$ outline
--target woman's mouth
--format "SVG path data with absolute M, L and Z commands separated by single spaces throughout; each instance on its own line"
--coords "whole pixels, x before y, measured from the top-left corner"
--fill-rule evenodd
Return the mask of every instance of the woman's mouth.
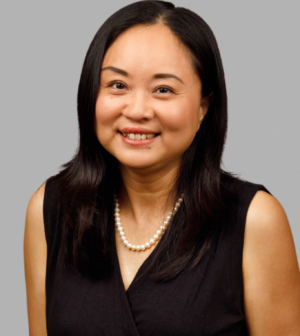
M 123 136 L 131 140 L 138 140 L 136 141 L 142 140 L 151 139 L 157 136 L 158 134 L 153 133 L 151 134 L 147 134 L 131 133 L 121 133 Z

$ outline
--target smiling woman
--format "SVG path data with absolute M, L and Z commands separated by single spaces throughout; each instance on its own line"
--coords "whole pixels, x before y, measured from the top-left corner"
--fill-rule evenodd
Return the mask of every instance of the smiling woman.
M 207 97 L 201 98 L 201 82 L 194 69 L 188 52 L 182 45 L 176 36 L 164 24 L 157 24 L 147 27 L 138 25 L 128 29 L 119 36 L 107 51 L 103 60 L 99 92 L 96 103 L 96 131 L 98 139 L 105 149 L 118 160 L 120 169 L 123 167 L 140 168 L 152 167 L 163 176 L 174 166 L 180 167 L 183 154 L 192 142 L 207 111 L 209 103 Z
M 73 159 L 65 165 L 59 174 L 50 178 L 31 198 L 27 213 L 24 244 L 29 323 L 31 335 L 179 335 L 296 335 L 300 335 L 300 274 L 291 232 L 284 211 L 279 203 L 263 186 L 239 180 L 220 168 L 227 127 L 227 96 L 222 62 L 214 35 L 206 23 L 195 13 L 163 1 L 139 1 L 117 11 L 102 25 L 92 41 L 84 63 L 78 90 L 78 115 L 80 134 L 79 148 Z

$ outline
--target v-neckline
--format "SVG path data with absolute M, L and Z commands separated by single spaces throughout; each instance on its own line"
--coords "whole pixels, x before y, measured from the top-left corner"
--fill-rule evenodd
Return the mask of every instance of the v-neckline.
M 120 280 L 124 290 L 127 295 L 130 294 L 138 281 L 140 279 L 140 275 L 153 256 L 154 251 L 156 250 L 157 246 L 160 242 L 160 240 L 159 240 L 150 254 L 143 262 L 139 268 L 127 289 L 125 289 L 125 288 L 122 276 L 120 264 L 117 250 L 116 239 L 116 234 L 115 229 L 114 227 L 113 242 L 115 259 L 117 268 L 118 276 Z

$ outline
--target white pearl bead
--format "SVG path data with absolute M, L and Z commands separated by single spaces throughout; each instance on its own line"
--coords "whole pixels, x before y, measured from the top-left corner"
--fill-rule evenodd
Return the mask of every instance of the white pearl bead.
M 122 236 L 121 239 L 123 242 L 127 239 L 126 238 L 125 236 Z
M 178 200 L 179 203 L 182 203 L 183 201 L 182 197 L 181 199 L 180 197 Z
M 141 247 L 141 250 L 145 251 L 144 250 L 146 249 L 145 246 L 146 245 L 141 245 L 140 249 Z
M 152 246 L 155 242 L 154 239 L 150 239 L 149 242 Z
M 124 245 L 128 246 L 126 245 L 128 245 L 128 241 L 126 240 L 123 241 Z
M 123 229 L 121 225 L 117 227 L 117 229 L 119 232 L 123 231 Z
M 127 242 L 127 246 L 130 250 L 132 248 L 132 244 L 128 243 Z
M 125 235 L 123 231 L 120 231 L 119 233 L 122 238 L 124 235 Z
M 116 207 L 115 209 L 115 213 L 119 213 L 120 211 L 120 209 Z
M 114 224 L 118 227 L 121 227 L 121 222 L 116 222 L 116 224 Z
M 157 234 L 156 234 L 152 237 L 156 240 L 158 240 L 158 238 L 159 238 Z
M 174 215 L 173 214 L 172 210 L 170 213 L 170 216 Z
M 168 225 L 169 222 L 168 221 L 164 221 L 164 224 L 165 226 Z
M 157 234 L 159 237 L 162 233 L 162 232 L 159 228 L 159 230 L 157 230 Z
M 140 251 L 141 248 L 140 245 L 137 245 L 136 248 L 137 251 Z
M 176 202 L 175 206 L 178 208 L 179 208 L 181 204 L 179 203 L 181 202 Z
M 167 216 L 167 221 L 169 222 L 171 218 L 171 216 Z
M 145 247 L 148 248 L 150 248 L 150 244 L 147 242 L 146 244 L 145 242 Z
M 132 245 L 131 248 L 134 252 L 136 250 L 136 246 L 134 245 Z
M 160 225 L 160 230 L 163 231 L 165 230 L 165 226 L 163 224 L 161 227 Z

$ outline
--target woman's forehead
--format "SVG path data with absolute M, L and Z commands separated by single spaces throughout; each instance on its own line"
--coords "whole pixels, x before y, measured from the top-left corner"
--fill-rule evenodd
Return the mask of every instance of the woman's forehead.
M 144 71 L 172 71 L 176 70 L 184 73 L 194 72 L 190 55 L 187 49 L 175 35 L 171 32 L 169 28 L 162 24 L 148 26 L 142 25 L 132 27 L 123 32 L 108 49 L 103 60 L 102 68 L 112 66 L 123 69 L 129 72 Z

